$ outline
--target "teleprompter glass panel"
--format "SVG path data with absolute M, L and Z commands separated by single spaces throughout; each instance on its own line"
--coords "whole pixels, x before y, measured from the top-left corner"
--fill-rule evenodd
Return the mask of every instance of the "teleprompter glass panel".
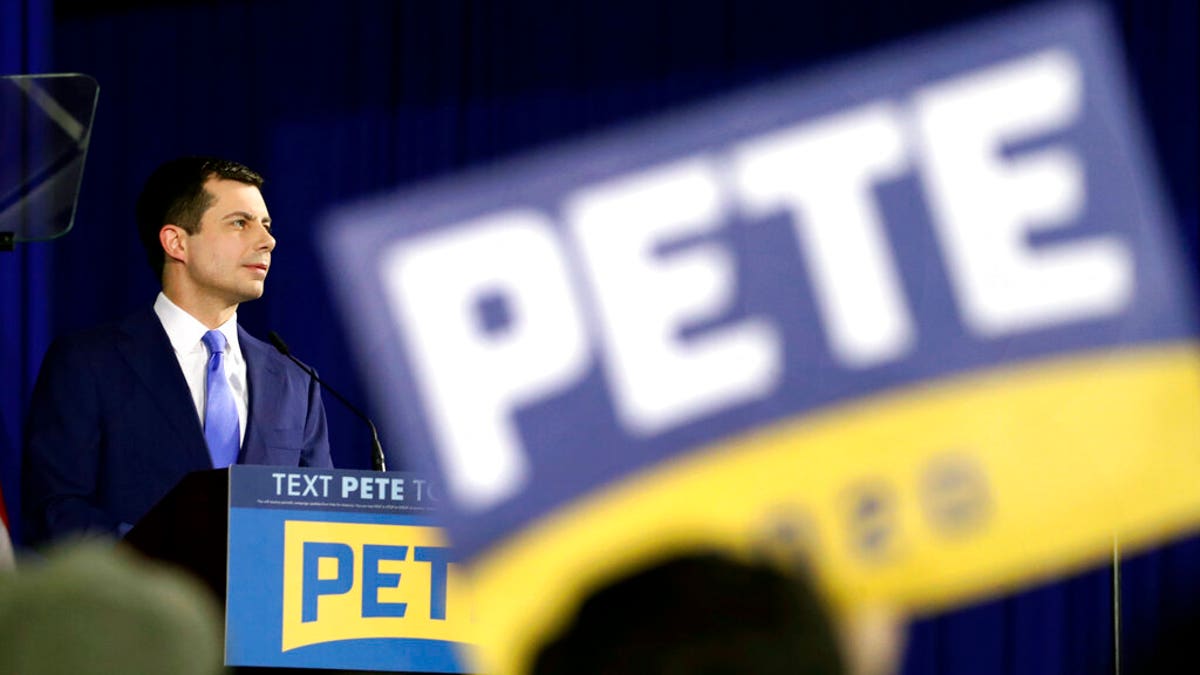
M 96 81 L 88 76 L 79 74 L 0 76 L 0 243 L 6 238 L 11 242 L 42 241 L 56 238 L 71 230 L 88 149 L 99 89 Z

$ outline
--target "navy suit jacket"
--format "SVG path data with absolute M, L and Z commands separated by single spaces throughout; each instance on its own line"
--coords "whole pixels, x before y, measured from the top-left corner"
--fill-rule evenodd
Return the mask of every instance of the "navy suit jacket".
M 33 542 L 57 538 L 70 533 L 94 532 L 115 535 L 135 523 L 189 472 L 213 468 L 195 405 L 167 335 L 151 307 L 120 321 L 55 341 L 45 357 L 35 386 L 26 428 L 22 472 L 22 496 L 27 538 Z M 246 363 L 249 394 L 248 419 L 238 464 L 331 467 L 325 415 L 318 385 L 303 371 L 265 343 L 252 337 L 239 326 L 239 343 Z

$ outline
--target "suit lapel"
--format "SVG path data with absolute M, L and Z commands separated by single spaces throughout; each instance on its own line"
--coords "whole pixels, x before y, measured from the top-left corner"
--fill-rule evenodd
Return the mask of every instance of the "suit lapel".
M 183 451 L 190 454 L 194 463 L 211 464 L 201 425 L 185 379 L 166 333 L 152 308 L 129 316 L 121 325 L 125 338 L 117 345 L 121 355 L 146 387 L 168 423 L 175 428 Z
M 261 430 L 256 427 L 261 421 L 261 415 L 256 415 L 256 411 L 266 410 L 272 404 L 267 400 L 273 393 L 277 395 L 286 389 L 286 375 L 281 368 L 272 348 L 251 336 L 239 325 L 239 342 L 246 365 L 249 394 L 248 418 L 246 434 L 239 460 L 240 463 L 248 456 L 253 458 L 265 456 L 266 450 Z

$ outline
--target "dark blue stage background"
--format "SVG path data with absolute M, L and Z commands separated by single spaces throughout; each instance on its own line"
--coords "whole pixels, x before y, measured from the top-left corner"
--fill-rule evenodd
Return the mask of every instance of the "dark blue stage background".
M 74 231 L 63 240 L 0 254 L 0 479 L 11 514 L 16 508 L 20 423 L 40 358 L 52 336 L 125 314 L 152 301 L 157 288 L 136 241 L 132 206 L 142 180 L 158 162 L 178 154 L 215 154 L 243 161 L 266 175 L 265 193 L 279 241 L 265 298 L 242 307 L 240 319 L 255 335 L 278 330 L 296 352 L 354 400 L 367 401 L 315 250 L 314 225 L 330 205 L 478 166 L 750 84 L 1023 3 L 982 0 L 791 2 L 628 0 L 590 3 L 538 2 L 241 0 L 113 2 L 0 0 L 0 73 L 77 71 L 100 81 L 100 100 Z M 903 672 L 913 674 L 1076 674 L 1113 672 L 1112 571 L 1101 569 L 1073 579 L 916 623 Z M 1170 192 L 1189 260 L 1196 260 L 1197 124 L 1197 4 L 1195 0 L 1107 1 L 1120 29 L 1132 74 Z M 1200 544 L 1185 541 L 1122 565 L 1121 671 L 1130 674 L 1200 611 Z M 368 468 L 369 437 L 357 420 L 327 400 L 337 466 Z M 397 439 L 383 439 L 394 458 Z

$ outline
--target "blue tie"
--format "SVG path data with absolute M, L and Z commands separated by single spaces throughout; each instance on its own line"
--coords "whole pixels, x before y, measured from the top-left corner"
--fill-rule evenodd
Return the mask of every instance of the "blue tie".
M 223 468 L 236 463 L 240 444 L 240 426 L 234 396 L 225 375 L 224 364 L 224 353 L 227 343 L 225 336 L 219 330 L 209 330 L 202 339 L 210 354 L 206 369 L 206 389 L 204 431 L 205 437 L 214 468 Z

